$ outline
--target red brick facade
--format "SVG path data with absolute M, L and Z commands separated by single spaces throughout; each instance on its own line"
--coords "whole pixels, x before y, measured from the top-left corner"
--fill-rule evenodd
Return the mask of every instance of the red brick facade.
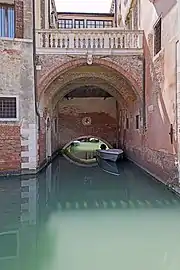
M 0 125 L 0 173 L 3 172 L 19 172 L 21 168 L 21 158 L 20 154 L 21 152 L 20 133 L 20 126 Z
M 112 118 L 111 116 L 104 112 L 100 113 L 96 112 L 92 113 L 80 113 L 77 115 L 73 115 L 69 109 L 69 114 L 62 114 L 64 113 L 59 114 L 59 119 L 60 127 L 59 134 L 61 139 L 60 143 L 61 148 L 62 147 L 69 142 L 74 139 L 83 136 L 87 136 L 91 135 L 95 137 L 99 137 L 105 140 L 111 144 L 116 143 L 117 139 L 116 137 L 117 127 L 116 119 Z M 89 125 L 84 125 L 82 121 L 86 119 L 85 118 L 90 118 L 91 124 Z

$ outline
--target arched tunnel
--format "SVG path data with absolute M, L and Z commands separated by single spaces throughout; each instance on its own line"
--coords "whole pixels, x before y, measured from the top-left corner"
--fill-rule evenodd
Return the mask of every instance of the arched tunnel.
M 108 66 L 95 63 L 88 65 L 85 63 L 79 65 L 70 67 L 66 70 L 63 70 L 55 75 L 39 92 L 39 107 L 42 112 L 41 124 L 40 149 L 40 160 L 50 156 L 59 149 L 61 149 L 71 141 L 83 136 L 90 136 L 104 140 L 111 145 L 122 148 L 126 152 L 135 145 L 141 145 L 140 133 L 143 132 L 142 119 L 142 92 L 135 82 L 130 80 L 117 70 Z

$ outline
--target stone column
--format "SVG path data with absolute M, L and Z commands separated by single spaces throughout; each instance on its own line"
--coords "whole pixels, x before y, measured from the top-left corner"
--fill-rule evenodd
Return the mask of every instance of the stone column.
M 41 29 L 41 17 L 40 6 L 41 8 L 40 4 L 40 0 L 36 0 L 35 3 L 35 21 L 36 29 Z

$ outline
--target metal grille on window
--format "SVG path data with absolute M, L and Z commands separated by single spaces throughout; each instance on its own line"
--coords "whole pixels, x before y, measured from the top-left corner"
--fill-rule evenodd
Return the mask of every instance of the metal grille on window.
M 159 20 L 155 27 L 154 28 L 154 55 L 156 55 L 161 49 L 161 19 L 159 19 Z
M 17 113 L 16 112 L 17 108 L 16 103 L 16 98 L 12 97 L 0 97 L 0 118 L 13 118 L 13 119 L 17 117 Z
M 15 34 L 15 20 L 14 11 L 14 7 L 9 5 L 4 5 L 0 4 L 0 37 L 5 37 L 14 38 Z

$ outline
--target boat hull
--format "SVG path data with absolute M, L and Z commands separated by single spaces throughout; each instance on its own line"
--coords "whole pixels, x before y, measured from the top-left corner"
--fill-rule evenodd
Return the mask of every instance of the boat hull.
M 102 150 L 98 149 L 97 151 L 96 149 L 96 153 L 98 157 L 105 160 L 109 160 L 115 162 L 120 159 L 123 159 L 123 151 L 120 149 L 114 149 Z

